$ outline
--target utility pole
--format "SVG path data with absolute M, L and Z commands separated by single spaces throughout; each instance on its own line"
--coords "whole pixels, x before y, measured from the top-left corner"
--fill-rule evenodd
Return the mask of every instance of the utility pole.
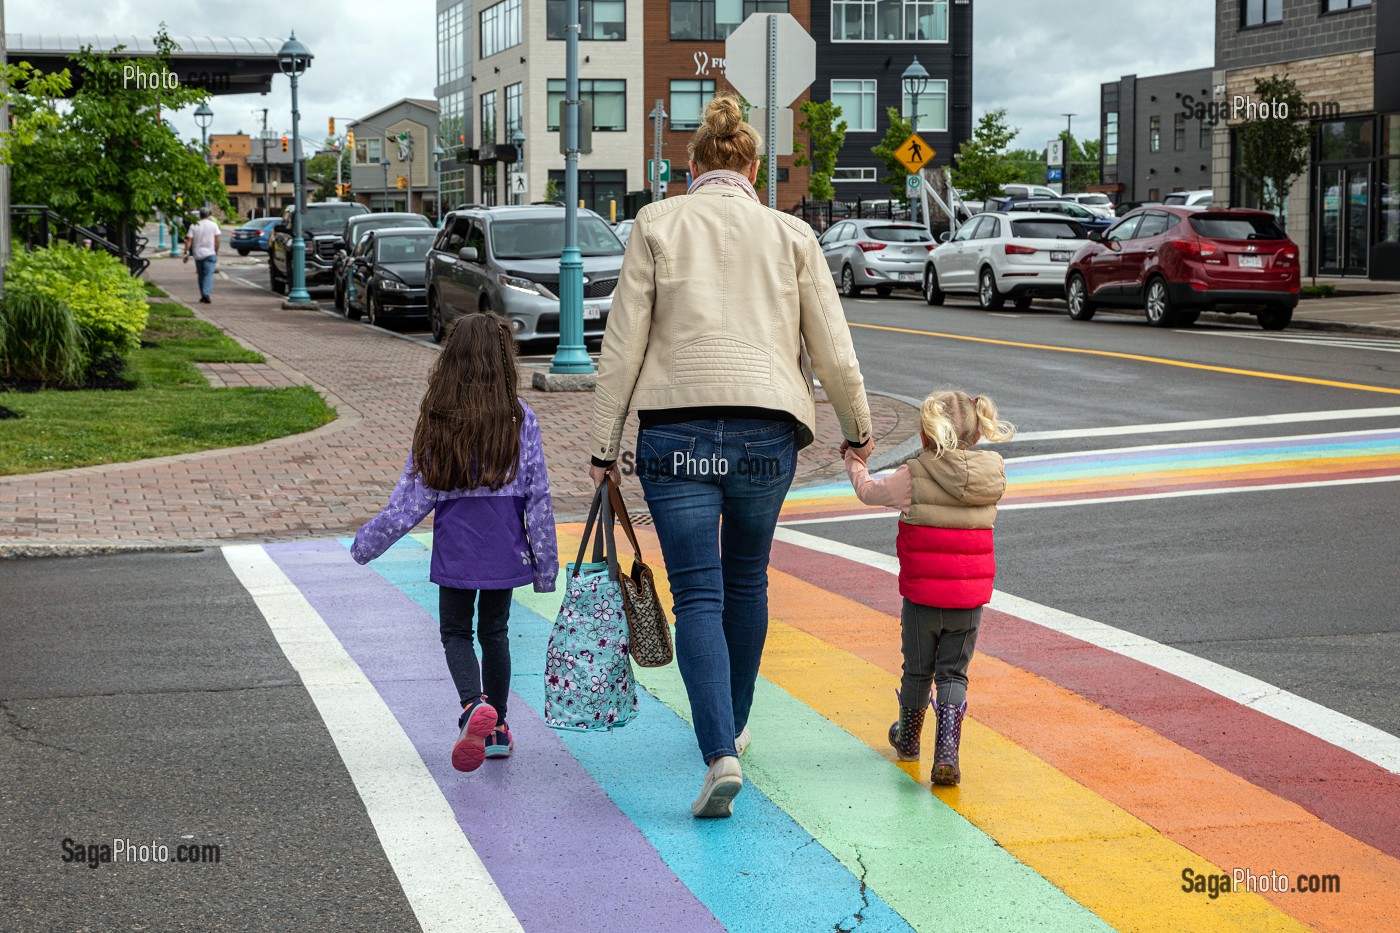
M 262 166 L 264 178 L 263 184 L 264 190 L 264 217 L 271 216 L 271 210 L 272 206 L 270 198 L 269 175 L 269 170 L 267 149 L 269 140 L 269 133 L 267 123 L 268 108 L 262 108 L 262 131 L 261 135 L 262 147 Z
M 0 163 L 0 297 L 3 297 L 5 276 L 10 259 L 11 242 L 10 221 L 10 168 L 8 163 Z M 0 0 L 0 134 L 8 133 L 10 124 L 4 75 L 7 64 L 7 43 L 5 31 L 4 0 Z
M 1067 120 L 1067 130 L 1064 148 L 1062 190 L 1062 195 L 1074 191 L 1070 184 L 1072 161 L 1071 151 L 1072 147 L 1072 118 L 1078 114 L 1072 113 L 1065 113 Z
M 766 111 L 767 124 L 766 131 L 767 171 L 767 206 L 771 209 L 777 209 L 777 48 L 777 19 L 775 14 L 767 14 L 767 68 Z
M 413 213 L 412 197 L 413 191 L 413 171 L 414 141 L 411 129 L 404 131 L 406 138 L 408 150 L 408 167 L 406 179 L 406 212 Z

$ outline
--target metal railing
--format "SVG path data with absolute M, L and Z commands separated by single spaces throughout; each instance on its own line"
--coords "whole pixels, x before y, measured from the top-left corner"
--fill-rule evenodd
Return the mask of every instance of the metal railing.
M 11 208 L 12 224 L 12 235 L 23 243 L 26 250 L 46 247 L 57 240 L 63 240 L 84 248 L 104 250 L 122 261 L 134 277 L 140 277 L 149 266 L 150 260 L 141 256 L 149 239 L 133 232 L 128 237 L 126 246 L 120 245 L 107 237 L 105 233 L 68 221 L 44 205 L 16 205 Z

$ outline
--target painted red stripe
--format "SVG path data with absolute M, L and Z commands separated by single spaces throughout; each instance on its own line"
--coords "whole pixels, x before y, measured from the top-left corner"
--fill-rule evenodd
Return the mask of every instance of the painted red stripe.
M 1400 776 L 1308 733 L 1156 668 L 1013 616 L 988 609 L 984 614 L 977 649 L 1046 679 L 1132 719 L 1269 792 L 1294 803 L 1333 826 L 1391 856 L 1400 859 Z M 891 575 L 845 559 L 774 541 L 770 566 L 883 613 L 899 617 L 902 601 Z

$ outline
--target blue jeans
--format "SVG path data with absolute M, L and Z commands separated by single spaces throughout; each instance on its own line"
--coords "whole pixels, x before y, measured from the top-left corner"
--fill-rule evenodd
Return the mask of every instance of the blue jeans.
M 200 292 L 202 296 L 207 297 L 211 296 L 215 269 L 217 262 L 217 254 L 194 260 L 196 269 Z
M 646 502 L 654 520 L 674 600 L 677 663 L 688 693 L 698 744 L 705 762 L 735 753 L 734 739 L 747 723 L 768 626 L 767 571 L 771 545 L 779 511 L 793 477 L 796 460 L 795 427 L 792 423 L 749 419 L 691 421 L 643 429 L 638 436 L 638 469 Z

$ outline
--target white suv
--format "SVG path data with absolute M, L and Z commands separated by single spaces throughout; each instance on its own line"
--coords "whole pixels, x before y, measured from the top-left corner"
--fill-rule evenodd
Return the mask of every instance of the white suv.
M 1019 311 L 1026 309 L 1035 297 L 1063 298 L 1067 268 L 1075 252 L 1089 240 L 1083 226 L 1071 217 L 1035 212 L 986 212 L 973 217 L 930 253 L 923 270 L 923 294 L 929 305 L 941 305 L 947 293 L 975 294 L 983 310 L 998 310 L 1009 297 Z
M 1071 193 L 1063 196 L 1066 200 L 1071 200 L 1083 206 L 1099 216 L 1111 218 L 1116 217 L 1114 203 L 1103 193 Z
M 1003 196 L 1018 199 L 1059 198 L 1059 194 L 1049 187 L 1031 184 L 1007 184 L 1002 187 Z
M 1181 191 L 1168 193 L 1163 198 L 1162 203 L 1166 205 L 1185 207 L 1195 209 L 1207 209 L 1213 206 L 1214 190 L 1196 190 L 1194 191 Z

